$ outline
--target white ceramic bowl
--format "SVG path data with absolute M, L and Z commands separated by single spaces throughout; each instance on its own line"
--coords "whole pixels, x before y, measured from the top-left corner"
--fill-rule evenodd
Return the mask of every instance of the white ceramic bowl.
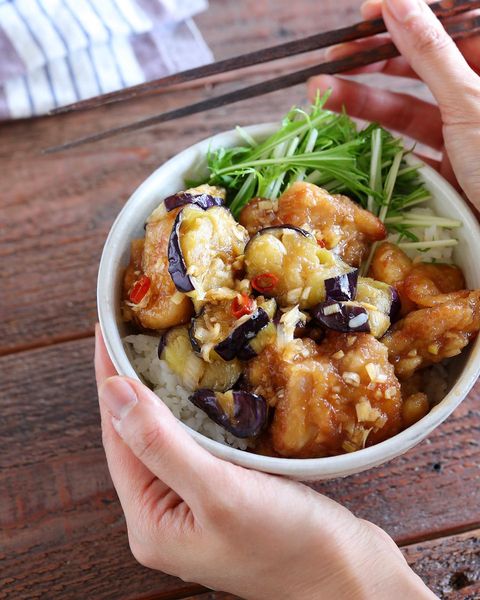
M 121 338 L 127 334 L 120 315 L 120 296 L 123 271 L 129 260 L 130 239 L 144 237 L 143 225 L 149 214 L 164 198 L 184 188 L 184 177 L 203 168 L 207 149 L 222 146 L 232 146 L 243 142 L 235 131 L 227 131 L 194 145 L 174 157 L 156 170 L 133 194 L 118 216 L 111 229 L 104 248 L 99 270 L 97 297 L 100 324 L 109 354 L 119 374 L 139 379 L 124 350 Z M 190 434 L 214 455 L 246 467 L 303 480 L 318 480 L 347 476 L 381 464 L 405 452 L 421 441 L 453 411 L 467 395 L 480 373 L 480 337 L 460 360 L 449 392 L 442 402 L 433 408 L 428 415 L 409 428 L 388 440 L 371 447 L 352 453 L 331 457 L 312 459 L 292 459 L 265 457 L 226 446 L 212 440 L 186 427 Z M 422 170 L 422 175 L 434 199 L 430 204 L 438 214 L 462 221 L 463 226 L 458 232 L 459 244 L 456 249 L 455 262 L 464 270 L 469 288 L 480 288 L 480 261 L 478 257 L 480 228 L 475 218 L 460 196 L 442 177 L 426 165 Z M 272 133 L 279 126 L 275 124 L 265 124 L 245 128 L 254 138 L 261 139 Z

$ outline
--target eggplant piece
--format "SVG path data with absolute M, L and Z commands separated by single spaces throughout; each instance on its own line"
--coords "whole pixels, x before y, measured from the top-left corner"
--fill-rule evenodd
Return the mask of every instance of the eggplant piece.
M 270 321 L 268 314 L 263 308 L 259 307 L 248 319 L 237 327 L 223 340 L 213 348 L 220 357 L 227 361 L 233 360 L 239 353 L 263 328 L 267 326 Z
M 191 391 L 204 387 L 208 387 L 218 391 L 224 391 L 232 388 L 242 373 L 242 364 L 237 360 L 226 362 L 218 358 L 209 362 L 205 361 L 193 352 L 187 326 L 172 328 L 159 341 L 159 358 L 166 361 L 171 371 L 179 377 L 183 386 Z
M 273 343 L 276 338 L 277 329 L 274 323 L 270 321 L 254 338 L 241 349 L 237 356 L 241 360 L 248 361 L 260 354 L 268 344 Z
M 397 290 L 394 286 L 390 286 L 391 288 L 391 299 L 390 312 L 389 317 L 392 324 L 396 322 L 400 318 L 401 308 L 402 308 L 400 296 Z
M 322 342 L 325 337 L 325 329 L 317 325 L 317 326 L 311 321 L 307 323 L 300 322 L 300 323 L 296 328 L 294 332 L 294 338 L 301 339 L 305 338 L 309 338 L 318 344 Z
M 343 303 L 332 301 L 329 301 L 318 304 L 312 311 L 312 317 L 326 328 L 344 333 L 358 333 L 363 332 L 370 333 L 370 328 L 368 314 L 367 310 L 360 305 L 354 305 L 350 303 Z
M 237 355 L 237 358 L 242 361 L 247 362 L 251 360 L 257 356 L 257 353 L 250 344 L 246 344 L 245 346 L 240 349 Z
M 193 317 L 189 326 L 188 330 L 190 342 L 193 350 L 196 354 L 201 354 L 201 346 L 198 341 L 195 335 L 195 331 L 196 319 L 197 318 Z
M 204 209 L 207 209 L 214 206 L 221 206 L 225 204 L 226 192 L 224 188 L 222 188 L 205 184 L 197 187 L 178 192 L 164 199 L 160 205 L 151 213 L 146 222 L 145 227 L 149 223 L 157 221 L 165 217 L 166 213 L 189 204 L 194 204 Z
M 194 204 L 205 210 L 214 206 L 221 206 L 225 204 L 225 192 L 219 188 L 215 188 L 208 186 L 201 186 L 204 188 L 211 188 L 202 192 L 201 193 L 200 188 L 184 191 L 170 196 L 164 199 L 165 208 L 167 212 L 184 206 L 188 204 Z M 219 195 L 212 195 L 216 193 Z
M 312 314 L 315 320 L 326 328 L 345 333 L 358 333 L 363 332 L 370 333 L 377 339 L 383 336 L 390 326 L 390 320 L 388 316 L 374 306 L 366 303 L 352 302 L 333 302 L 331 301 L 320 304 L 312 310 Z
M 205 301 L 207 292 L 223 288 L 234 289 L 234 273 L 243 266 L 238 261 L 243 255 L 248 236 L 246 230 L 236 222 L 228 208 L 221 206 L 215 206 L 205 210 L 192 203 L 183 207 L 178 214 L 171 232 L 168 247 L 168 270 L 177 289 L 188 294 L 193 300 Z
M 383 282 L 370 278 L 364 278 L 360 277 L 358 281 L 357 292 L 355 299 L 356 301 L 374 306 L 380 311 L 387 315 L 392 323 L 398 319 L 401 308 L 401 303 L 399 295 L 395 287 Z
M 174 284 L 178 291 L 186 293 L 191 292 L 195 289 L 195 287 L 191 277 L 187 274 L 187 267 L 184 260 L 180 243 L 180 230 L 182 223 L 182 211 L 177 214 L 169 240 L 168 249 L 168 270 Z
M 319 246 L 314 236 L 302 229 L 291 226 L 276 226 L 263 229 L 252 238 L 245 248 L 245 258 L 246 274 L 254 289 L 266 296 L 275 298 L 281 307 L 289 307 L 297 305 L 302 309 L 309 309 L 327 299 L 326 280 L 331 291 L 339 277 L 352 272 L 352 268 L 333 253 Z M 347 296 L 355 278 L 354 272 L 348 280 L 342 280 L 343 295 Z
M 267 234 L 272 235 L 278 239 L 281 239 L 285 230 L 289 231 L 293 231 L 303 236 L 303 237 L 311 239 L 313 241 L 317 241 L 313 234 L 299 227 L 291 225 L 285 225 L 281 224 L 283 225 L 278 225 L 266 227 L 262 229 L 252 236 L 245 249 L 247 250 L 249 244 L 254 241 L 258 237 Z
M 160 337 L 159 341 L 157 351 L 158 358 L 161 360 L 162 359 L 162 355 L 166 345 L 167 339 L 167 333 L 165 333 Z
M 229 333 L 234 327 L 237 320 L 232 313 L 232 301 L 228 300 L 215 303 L 208 303 L 203 306 L 198 315 L 192 318 L 191 325 L 189 331 L 192 347 L 195 352 L 201 355 L 205 360 L 210 361 L 210 351 L 213 350 L 214 346 L 227 337 Z
M 357 286 L 359 274 L 359 269 L 354 269 L 351 271 L 325 280 L 325 284 L 326 300 L 341 301 L 347 301 L 354 300 L 357 293 Z
M 207 414 L 209 418 L 237 437 L 242 438 L 257 437 L 267 424 L 267 404 L 263 397 L 244 390 L 230 390 L 224 393 L 220 393 L 207 389 L 200 389 L 190 396 L 190 401 Z
M 212 350 L 224 360 L 229 361 L 237 357 L 246 360 L 253 357 L 252 351 L 245 347 L 250 343 L 254 343 L 256 338 L 270 322 L 276 311 L 276 302 L 272 299 L 266 300 L 260 296 L 257 300 L 257 306 L 250 315 L 245 315 L 238 320 L 232 313 L 232 301 L 226 301 L 205 305 L 197 317 L 193 318 L 190 330 L 190 337 L 193 350 L 201 355 L 209 362 Z

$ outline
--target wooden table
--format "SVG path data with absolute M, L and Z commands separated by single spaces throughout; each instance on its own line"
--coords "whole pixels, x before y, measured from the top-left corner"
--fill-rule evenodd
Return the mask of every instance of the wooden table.
M 137 565 L 129 552 L 123 516 L 109 477 L 103 454 L 92 365 L 96 275 L 101 249 L 113 219 L 137 185 L 161 163 L 191 143 L 234 125 L 265 121 L 281 116 L 292 104 L 306 100 L 303 86 L 68 153 L 46 157 L 38 155 L 41 148 L 78 135 L 233 88 L 235 83 L 227 80 L 214 89 L 197 87 L 149 98 L 119 109 L 108 109 L 56 119 L 47 118 L 1 125 L 0 132 L 1 319 L 0 332 L 1 411 L 0 416 L 0 599 L 168 599 L 185 598 L 226 600 L 230 596 L 209 591 Z M 442 599 L 480 598 L 480 485 L 479 384 L 454 414 L 425 441 L 406 455 L 365 474 L 312 486 L 387 530 L 399 544 L 411 565 Z M 225 57 L 358 20 L 359 0 L 243 0 L 211 0 L 211 9 L 196 20 L 218 58 Z M 265 76 L 266 68 L 258 67 L 248 79 L 255 82 Z

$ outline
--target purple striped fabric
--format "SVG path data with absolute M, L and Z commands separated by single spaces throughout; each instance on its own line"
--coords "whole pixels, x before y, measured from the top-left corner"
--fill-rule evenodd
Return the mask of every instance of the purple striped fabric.
M 7 79 L 23 74 L 26 71 L 27 67 L 22 59 L 17 53 L 9 38 L 1 28 L 1 23 L 0 25 L 0 55 L 1 59 L 0 64 L 0 84 Z
M 155 79 L 163 75 L 168 73 L 168 69 L 161 56 L 159 56 L 158 50 L 152 35 L 149 31 L 147 33 L 136 36 L 132 41 L 132 46 L 138 61 L 142 66 L 147 81 Z
M 24 118 L 44 114 L 56 107 L 103 93 L 134 85 L 175 72 L 210 62 L 212 55 L 191 17 L 207 7 L 207 0 L 48 0 L 0 0 L 0 119 Z
M 0 115 L 5 114 L 9 113 L 8 112 L 7 100 L 4 92 L 2 88 L 0 86 Z M 1 121 L 1 116 L 0 119 Z

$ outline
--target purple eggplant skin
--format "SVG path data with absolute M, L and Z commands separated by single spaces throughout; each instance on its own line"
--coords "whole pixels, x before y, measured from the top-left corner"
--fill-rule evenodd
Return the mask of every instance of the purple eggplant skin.
M 311 322 L 304 324 L 299 322 L 294 332 L 294 338 L 309 338 L 318 344 L 322 342 L 325 337 L 325 329 Z
M 175 220 L 170 236 L 168 246 L 168 270 L 175 286 L 179 291 L 184 293 L 193 291 L 195 288 L 192 280 L 187 273 L 187 268 L 184 261 L 180 243 L 180 239 L 179 235 L 182 222 L 182 211 L 180 211 Z
M 227 337 L 213 348 L 221 358 L 227 361 L 232 360 L 238 356 L 248 343 L 248 341 L 255 337 L 270 321 L 269 317 L 265 310 L 260 307 L 251 315 L 249 319 L 237 327 L 233 329 Z
M 357 293 L 357 286 L 359 274 L 359 269 L 354 269 L 351 271 L 325 280 L 326 299 L 327 301 L 331 300 L 336 301 L 353 301 Z
M 190 324 L 188 331 L 190 341 L 192 348 L 195 353 L 200 354 L 201 352 L 201 347 L 197 340 L 195 336 L 195 321 L 196 317 L 193 317 Z
M 267 404 L 263 397 L 244 390 L 232 391 L 233 397 L 233 416 L 231 419 L 222 408 L 216 394 L 213 390 L 201 389 L 193 393 L 190 397 L 190 401 L 196 406 L 205 412 L 209 418 L 237 437 L 242 438 L 257 437 L 267 424 Z
M 253 349 L 250 344 L 246 344 L 245 346 L 241 348 L 237 355 L 237 358 L 242 361 L 248 361 L 256 357 L 258 355 L 257 354 Z
M 245 254 L 248 247 L 251 242 L 258 237 L 265 234 L 273 234 L 277 233 L 280 235 L 282 230 L 291 230 L 296 232 L 306 238 L 310 238 L 313 242 L 316 238 L 310 233 L 305 230 L 295 226 L 291 225 L 280 225 L 276 226 L 270 226 L 262 229 L 252 236 L 249 241 L 245 247 Z
M 316 321 L 328 329 L 345 333 L 356 333 L 363 332 L 370 333 L 370 327 L 368 317 L 368 313 L 366 309 L 362 307 L 349 304 L 330 301 L 320 303 L 312 309 L 311 314 Z M 325 308 L 336 306 L 339 307 L 337 311 L 329 314 L 329 310 L 325 315 Z
M 166 332 L 160 337 L 157 351 L 158 357 L 161 361 L 161 356 L 166 346 L 167 340 L 168 332 Z
M 196 195 L 185 192 L 180 192 L 164 199 L 164 203 L 166 211 L 169 212 L 177 208 L 190 204 L 196 205 L 205 210 L 215 206 L 222 206 L 224 202 L 223 198 L 212 196 L 208 194 L 200 194 Z
M 399 319 L 402 305 L 401 304 L 401 300 L 397 290 L 394 286 L 391 286 L 391 303 L 389 315 L 390 320 L 392 324 L 395 323 Z

